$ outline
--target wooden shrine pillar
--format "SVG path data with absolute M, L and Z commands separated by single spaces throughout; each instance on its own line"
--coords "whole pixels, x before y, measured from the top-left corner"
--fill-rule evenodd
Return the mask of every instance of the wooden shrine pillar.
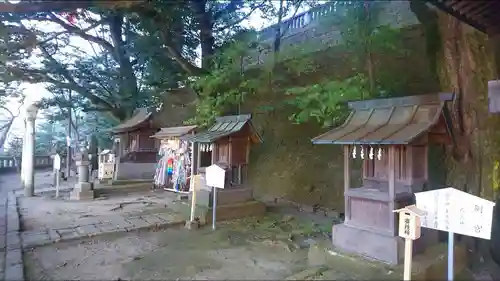
M 396 232 L 395 231 L 395 222 L 393 210 L 395 209 L 395 167 L 396 147 L 393 145 L 389 146 L 388 157 L 388 169 L 387 173 L 388 175 L 388 179 L 389 205 L 388 212 L 389 210 L 389 228 L 392 233 Z
M 350 146 L 348 145 L 344 145 L 344 188 L 345 212 L 344 217 L 345 217 L 344 221 L 347 222 L 350 220 L 351 215 L 348 196 L 347 195 L 348 191 L 350 188 L 351 173 L 350 160 Z

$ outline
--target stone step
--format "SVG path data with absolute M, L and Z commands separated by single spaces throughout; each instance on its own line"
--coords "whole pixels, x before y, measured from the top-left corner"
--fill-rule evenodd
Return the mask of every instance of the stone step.
M 152 183 L 137 183 L 135 184 L 121 185 L 117 186 L 105 185 L 95 185 L 94 188 L 97 197 L 100 196 L 112 194 L 124 194 L 138 192 L 144 192 L 152 189 Z
M 137 184 L 148 183 L 152 184 L 154 180 L 150 179 L 128 179 L 126 180 L 110 180 L 104 183 L 104 185 L 117 186 L 122 185 Z

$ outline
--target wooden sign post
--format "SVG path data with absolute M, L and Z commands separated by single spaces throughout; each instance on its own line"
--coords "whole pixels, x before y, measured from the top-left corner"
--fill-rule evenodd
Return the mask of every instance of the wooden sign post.
M 214 231 L 216 228 L 216 216 L 217 194 L 217 189 L 219 188 L 224 189 L 225 185 L 225 170 L 219 166 L 214 164 L 206 168 L 206 185 L 213 188 L 213 202 L 212 207 L 213 209 L 212 228 Z
M 61 160 L 59 153 L 54 155 L 53 164 L 53 170 L 55 178 L 56 192 L 56 198 L 59 198 L 59 192 L 60 178 Z
M 201 175 L 192 175 L 190 181 L 190 190 L 192 193 L 191 212 L 190 217 L 190 221 L 193 222 L 195 221 L 196 200 L 196 194 L 199 189 L 200 189 L 201 183 Z
M 426 213 L 415 206 L 416 205 L 411 205 L 404 208 L 392 211 L 399 214 L 399 228 L 398 230 L 399 236 L 405 239 L 404 267 L 404 280 L 406 281 L 411 280 L 411 269 L 413 253 L 413 241 L 421 237 L 421 222 L 420 217 Z
M 415 193 L 417 207 L 426 213 L 422 218 L 422 227 L 434 229 L 448 232 L 448 270 L 447 275 L 449 281 L 454 280 L 454 233 L 490 240 L 491 236 L 491 232 L 494 203 L 459 190 L 450 187 L 436 190 Z

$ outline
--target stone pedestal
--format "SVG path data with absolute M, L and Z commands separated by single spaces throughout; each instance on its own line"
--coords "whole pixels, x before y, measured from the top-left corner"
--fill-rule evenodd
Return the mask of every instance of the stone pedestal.
M 84 182 L 80 183 L 75 184 L 74 188 L 71 192 L 70 195 L 70 199 L 73 200 L 82 200 L 93 199 L 95 198 L 95 194 L 93 188 L 93 184 L 89 182 Z
M 404 253 L 404 240 L 398 236 L 393 234 L 376 232 L 371 229 L 364 229 L 347 223 L 334 225 L 332 229 L 332 241 L 335 247 L 348 252 L 358 254 L 373 259 L 391 264 L 398 264 L 403 261 Z M 426 229 L 422 228 L 422 237 L 414 241 L 414 255 L 422 252 L 430 245 L 436 244 L 438 240 L 438 231 L 430 229 Z
M 195 220 L 193 221 L 187 220 L 185 224 L 185 228 L 191 230 L 199 229 L 200 228 L 200 224 L 199 220 Z
M 78 160 L 76 164 L 78 168 L 79 175 L 78 182 L 73 189 L 70 194 L 70 200 L 79 200 L 94 199 L 95 196 L 93 188 L 93 183 L 89 182 L 89 168 L 90 162 L 88 158 L 88 153 L 84 148 L 79 156 L 78 154 Z

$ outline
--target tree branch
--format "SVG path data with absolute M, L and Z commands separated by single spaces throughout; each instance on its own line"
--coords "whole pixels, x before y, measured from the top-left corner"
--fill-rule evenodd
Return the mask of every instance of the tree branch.
M 101 104 L 111 109 L 115 108 L 113 105 L 99 97 L 94 95 L 90 93 L 84 88 L 77 84 L 68 70 L 63 67 L 60 63 L 51 56 L 44 46 L 40 46 L 40 49 L 46 58 L 53 63 L 56 68 L 61 75 L 67 80 L 72 87 L 71 87 L 95 104 Z M 50 79 L 52 83 L 57 81 L 51 78 Z M 45 77 L 49 78 L 48 76 Z
M 257 5 L 250 10 L 246 15 L 233 22 L 226 25 L 222 27 L 217 28 L 215 31 L 218 32 L 222 31 L 239 24 L 250 17 L 255 11 L 264 5 L 266 1 L 263 1 L 261 4 Z
M 231 13 L 237 10 L 239 5 L 243 3 L 243 1 L 239 0 L 231 0 L 225 8 L 220 10 L 213 14 L 213 20 L 216 21 L 225 14 Z
M 302 4 L 304 0 L 299 0 L 296 4 L 295 10 L 293 14 L 290 18 L 290 19 L 294 18 L 297 14 L 301 5 Z M 279 36 L 280 40 L 281 40 L 288 30 L 289 30 L 290 26 L 291 25 L 287 25 L 285 29 L 286 30 L 283 30 Z M 281 25 L 282 23 L 283 22 L 279 23 Z
M 8 112 L 9 113 L 11 118 L 14 117 L 15 117 L 12 111 L 8 108 L 6 106 L 0 105 L 0 109 L 2 109 Z
M 165 45 L 168 55 L 182 67 L 188 74 L 196 76 L 202 74 L 206 71 L 205 70 L 195 65 L 187 59 L 174 47 L 175 45 L 169 37 L 168 30 L 169 24 L 163 20 L 163 16 L 153 7 L 150 5 L 142 5 L 140 6 L 134 7 L 138 14 L 142 15 L 143 17 L 147 17 L 151 18 L 156 25 L 162 27 L 160 30 L 161 39 Z
M 68 33 L 68 32 L 71 33 L 75 34 L 75 33 L 68 31 L 65 27 L 65 31 L 58 32 L 49 38 L 42 41 L 38 42 L 39 45 L 44 44 L 52 40 L 56 39 L 61 35 Z M 95 28 L 100 25 L 106 21 L 106 19 L 99 20 L 99 21 L 84 29 L 80 29 L 81 32 L 85 33 Z M 78 35 L 77 33 L 76 35 Z M 96 38 L 98 38 L 97 36 Z M 64 26 L 63 27 L 64 29 Z
M 97 37 L 86 33 L 85 29 L 81 29 L 72 25 L 68 24 L 59 18 L 55 13 L 51 13 L 51 15 L 48 20 L 58 24 L 65 29 L 69 33 L 77 35 L 83 39 L 97 44 L 107 51 L 110 52 L 113 57 L 116 61 L 120 61 L 116 54 L 114 46 L 103 38 Z
M 126 7 L 137 4 L 137 2 L 143 2 L 146 0 L 122 1 L 117 1 L 115 0 L 111 1 L 81 0 L 77 1 L 53 0 L 33 0 L 31 1 L 22 1 L 16 4 L 6 3 L 4 2 L 0 3 L 0 12 L 5 13 L 26 13 L 49 12 L 54 12 L 73 11 L 79 8 L 84 9 L 91 7 L 98 6 L 112 8 L 116 8 L 122 6 Z

